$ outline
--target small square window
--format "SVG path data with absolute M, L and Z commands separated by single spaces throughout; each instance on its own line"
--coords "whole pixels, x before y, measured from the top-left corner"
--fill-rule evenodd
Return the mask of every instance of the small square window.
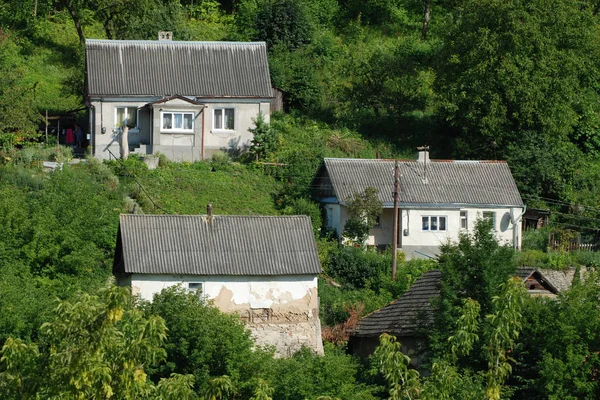
M 213 128 L 216 130 L 235 130 L 235 110 L 232 108 L 215 108 L 213 114 Z
M 189 282 L 188 285 L 188 291 L 191 292 L 196 292 L 201 293 L 203 290 L 203 283 L 201 282 Z
M 467 211 L 460 211 L 460 228 L 465 230 L 468 229 L 468 215 Z
M 138 111 L 137 107 L 115 107 L 115 127 L 121 129 L 126 126 L 133 129 L 138 127 L 137 123 Z
M 496 213 L 492 211 L 483 211 L 482 216 L 484 220 L 491 221 L 492 227 L 493 228 L 495 229 L 496 219 Z

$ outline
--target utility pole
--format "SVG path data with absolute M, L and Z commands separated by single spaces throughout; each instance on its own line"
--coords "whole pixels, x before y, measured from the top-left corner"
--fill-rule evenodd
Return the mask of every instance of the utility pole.
M 398 202 L 398 198 L 400 185 L 399 170 L 399 164 L 397 160 L 395 161 L 394 180 L 394 191 L 393 195 L 394 199 L 393 232 L 393 248 L 392 271 L 392 280 L 395 281 L 396 279 L 397 263 L 398 237 L 398 221 L 399 217 Z
M 46 146 L 50 145 L 49 144 L 48 137 L 48 110 L 46 110 L 45 117 L 45 130 Z

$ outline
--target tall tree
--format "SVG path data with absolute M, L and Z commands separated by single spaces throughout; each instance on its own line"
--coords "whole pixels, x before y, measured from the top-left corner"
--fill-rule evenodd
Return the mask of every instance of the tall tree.
M 447 28 L 438 71 L 437 89 L 443 100 L 445 118 L 460 132 L 456 152 L 463 156 L 471 156 L 500 158 L 505 156 L 507 145 L 520 142 L 520 131 L 530 130 L 555 142 L 568 140 L 580 118 L 582 109 L 589 111 L 596 109 L 593 105 L 598 102 L 597 76 L 600 71 L 600 26 L 590 7 L 582 7 L 581 1 L 525 0 L 466 0 L 461 2 Z

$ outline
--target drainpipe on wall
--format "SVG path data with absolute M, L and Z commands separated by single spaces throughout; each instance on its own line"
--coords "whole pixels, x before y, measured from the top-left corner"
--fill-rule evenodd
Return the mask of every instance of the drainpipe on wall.
M 513 214 L 515 209 L 511 209 L 511 216 L 510 214 L 512 225 L 513 223 L 513 246 L 514 250 L 518 250 L 517 239 L 517 225 L 521 220 L 523 216 L 526 211 L 527 207 L 525 204 L 522 211 L 518 218 L 515 218 Z
M 201 142 L 201 160 L 204 160 L 204 148 L 205 134 L 204 136 L 205 129 L 204 124 L 205 126 L 205 110 L 207 107 L 208 106 L 204 105 L 202 111 L 201 109 L 202 117 L 202 123 Z

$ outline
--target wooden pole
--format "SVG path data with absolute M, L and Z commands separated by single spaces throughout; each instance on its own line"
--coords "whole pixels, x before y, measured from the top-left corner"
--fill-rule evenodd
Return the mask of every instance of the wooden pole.
M 45 133 L 46 141 L 46 145 L 47 147 L 49 143 L 48 140 L 48 110 L 46 110 L 45 119 Z
M 398 222 L 399 216 L 398 203 L 399 185 L 400 187 L 399 174 L 399 165 L 398 161 L 395 162 L 394 179 L 394 191 L 393 195 L 394 199 L 393 231 L 393 243 L 392 276 L 392 280 L 396 281 L 397 263 L 398 239 L 399 232 L 398 231 Z

